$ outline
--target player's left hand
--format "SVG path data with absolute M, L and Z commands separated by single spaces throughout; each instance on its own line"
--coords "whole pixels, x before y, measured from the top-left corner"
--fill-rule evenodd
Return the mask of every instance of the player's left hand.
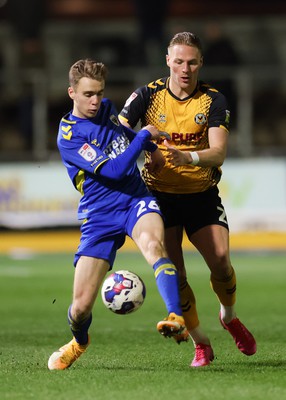
M 179 166 L 183 165 L 188 164 L 192 161 L 189 152 L 184 152 L 179 150 L 175 147 L 169 144 L 170 143 L 166 140 L 164 140 L 164 144 L 167 148 L 168 153 L 166 157 L 167 161 L 168 161 L 175 166 Z

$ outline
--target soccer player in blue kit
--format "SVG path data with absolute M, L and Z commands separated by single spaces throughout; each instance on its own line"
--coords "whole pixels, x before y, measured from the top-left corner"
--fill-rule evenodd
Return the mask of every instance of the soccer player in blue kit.
M 157 151 L 157 145 L 149 140 L 160 138 L 160 133 L 154 126 L 148 125 L 137 134 L 119 122 L 117 112 L 111 101 L 103 97 L 107 70 L 104 64 L 87 59 L 78 61 L 70 67 L 68 95 L 73 101 L 73 110 L 60 121 L 57 144 L 63 161 L 73 185 L 81 194 L 78 210 L 78 218 L 83 221 L 81 228 L 81 239 L 74 260 L 75 267 L 72 302 L 68 311 L 68 320 L 73 337 L 71 341 L 52 354 L 47 364 L 50 370 L 62 370 L 70 367 L 87 348 L 90 342 L 89 330 L 92 320 L 92 309 L 99 290 L 106 274 L 112 267 L 117 251 L 124 243 L 126 235 L 130 236 L 137 245 L 146 260 L 153 268 L 159 292 L 165 303 L 169 316 L 157 324 L 158 331 L 165 337 L 175 337 L 181 341 L 187 341 L 189 337 L 182 314 L 180 302 L 178 276 L 176 268 L 168 257 L 164 244 L 164 228 L 160 210 L 155 199 L 147 189 L 141 177 L 136 161 L 143 150 L 151 152 Z

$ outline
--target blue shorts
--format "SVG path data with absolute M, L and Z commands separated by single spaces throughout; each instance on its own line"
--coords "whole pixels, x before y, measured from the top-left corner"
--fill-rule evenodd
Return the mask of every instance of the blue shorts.
M 133 228 L 139 219 L 144 215 L 153 212 L 162 215 L 155 197 L 151 196 L 146 197 L 132 199 L 127 206 L 123 207 L 119 205 L 114 207 L 113 211 L 107 214 L 99 213 L 101 214 L 95 213 L 87 218 L 83 223 L 81 227 L 81 237 L 77 252 L 74 258 L 74 266 L 76 266 L 78 259 L 82 256 L 88 256 L 103 259 L 108 261 L 111 269 L 115 259 L 117 250 L 122 247 L 125 241 L 126 235 L 131 237 Z

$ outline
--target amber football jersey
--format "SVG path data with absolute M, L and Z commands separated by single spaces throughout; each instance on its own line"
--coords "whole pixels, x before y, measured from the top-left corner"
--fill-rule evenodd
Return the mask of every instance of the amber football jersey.
M 208 136 L 208 128 L 215 127 L 222 127 L 228 135 L 229 113 L 225 97 L 219 92 L 206 83 L 199 81 L 196 89 L 190 96 L 182 100 L 176 97 L 168 88 L 169 78 L 161 78 L 135 90 L 127 100 L 120 114 L 120 119 L 126 121 L 133 129 L 139 121 L 142 126 L 150 124 L 155 126 L 159 130 L 169 134 L 173 144 L 181 151 L 198 151 L 209 147 Z M 215 167 L 209 168 L 190 165 L 191 164 L 175 167 L 167 161 L 160 173 L 152 174 L 143 168 L 142 175 L 148 187 L 152 190 L 170 193 L 193 193 L 205 191 L 219 182 L 221 175 L 221 169 Z M 164 137 L 157 145 L 165 157 L 167 153 L 166 148 L 163 144 Z M 146 153 L 146 162 L 151 154 Z

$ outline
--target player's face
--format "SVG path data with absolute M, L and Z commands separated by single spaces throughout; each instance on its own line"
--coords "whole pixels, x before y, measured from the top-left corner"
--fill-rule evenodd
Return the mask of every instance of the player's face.
M 74 87 L 68 87 L 68 93 L 73 101 L 73 114 L 80 118 L 92 118 L 96 116 L 100 107 L 104 92 L 105 85 L 105 81 L 100 81 L 85 77 L 84 77 L 79 80 L 78 86 Z
M 184 45 L 176 45 L 168 49 L 168 54 L 166 57 L 167 64 L 170 69 L 170 89 L 176 96 L 180 97 L 184 97 L 190 95 L 194 90 L 197 84 L 198 77 L 199 71 L 202 65 L 202 56 L 200 50 L 195 47 Z

